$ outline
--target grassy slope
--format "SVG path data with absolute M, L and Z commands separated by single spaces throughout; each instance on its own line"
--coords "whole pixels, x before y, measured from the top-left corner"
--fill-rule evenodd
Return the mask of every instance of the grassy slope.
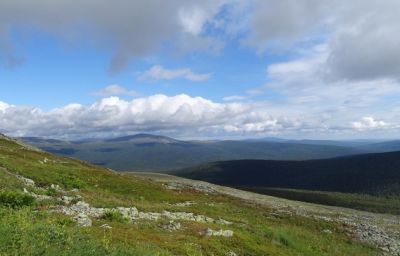
M 42 186 L 57 184 L 66 188 L 79 187 L 84 200 L 95 206 L 109 207 L 122 206 L 135 206 L 144 211 L 160 211 L 164 210 L 179 211 L 183 210 L 170 204 L 190 200 L 199 203 L 183 209 L 216 218 L 220 217 L 236 223 L 228 227 L 236 233 L 233 238 L 203 237 L 197 233 L 208 227 L 219 229 L 219 225 L 188 222 L 182 222 L 184 229 L 172 233 L 159 228 L 158 222 L 142 221 L 135 224 L 125 224 L 114 222 L 107 222 L 113 227 L 109 232 L 98 227 L 108 221 L 96 220 L 91 228 L 78 228 L 68 217 L 46 212 L 48 205 L 44 203 L 35 206 L 12 209 L 0 207 L 0 255 L 175 255 L 226 255 L 228 251 L 233 250 L 239 255 L 376 255 L 376 250 L 358 243 L 346 235 L 340 225 L 301 217 L 281 214 L 279 218 L 272 218 L 271 209 L 221 195 L 206 195 L 191 191 L 175 192 L 164 189 L 160 184 L 130 175 L 118 174 L 86 164 L 80 161 L 53 156 L 46 153 L 28 150 L 13 142 L 0 139 L 0 167 L 8 169 L 8 173 L 0 169 L 0 191 L 21 190 L 22 186 L 12 174 L 19 174 L 32 179 Z M 333 234 L 323 233 L 324 229 L 334 230 Z M 45 158 L 52 160 L 45 164 L 39 163 Z

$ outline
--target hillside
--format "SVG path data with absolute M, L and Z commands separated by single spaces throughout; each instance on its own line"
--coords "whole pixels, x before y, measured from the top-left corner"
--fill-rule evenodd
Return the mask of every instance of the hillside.
M 217 162 L 179 170 L 171 173 L 179 176 L 206 181 L 217 184 L 242 188 L 267 194 L 299 200 L 373 210 L 380 211 L 393 211 L 400 214 L 400 152 L 368 154 L 318 160 L 298 161 L 282 161 L 248 160 Z M 360 198 L 359 196 L 339 193 L 366 194 L 374 197 Z M 399 207 L 393 208 L 393 203 Z M 335 194 L 326 192 L 340 192 Z
M 33 138 L 21 138 L 24 142 L 40 148 L 46 151 L 63 156 L 68 156 L 84 160 L 94 164 L 110 168 L 121 171 L 130 171 L 137 170 L 141 171 L 156 170 L 167 170 L 188 167 L 199 164 L 216 161 L 245 159 L 294 160 L 317 159 L 348 155 L 366 152 L 364 149 L 338 145 L 321 145 L 307 144 L 299 142 L 275 141 L 260 141 L 256 140 L 250 141 L 184 141 L 173 139 L 168 137 L 145 134 L 137 134 L 139 135 L 128 136 L 111 139 L 98 139 L 78 141 L 65 141 L 49 139 Z
M 399 222 L 397 217 L 370 214 L 332 208 L 328 210 L 319 206 L 303 205 L 303 213 L 290 212 L 300 207 L 291 201 L 283 202 L 270 200 L 265 204 L 242 197 L 236 198 L 229 189 L 216 188 L 211 185 L 176 181 L 154 181 L 150 178 L 131 174 L 120 174 L 75 160 L 56 156 L 27 147 L 3 136 L 0 140 L 0 249 L 2 255 L 206 255 L 374 255 L 383 250 L 395 255 L 399 247 L 393 223 Z M 304 214 L 311 208 L 314 214 Z

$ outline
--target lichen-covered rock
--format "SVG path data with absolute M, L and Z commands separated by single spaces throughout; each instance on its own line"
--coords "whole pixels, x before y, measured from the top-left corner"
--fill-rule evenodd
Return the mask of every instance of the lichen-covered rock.
M 233 231 L 231 230 L 225 230 L 219 229 L 221 230 L 215 230 L 208 228 L 209 229 L 205 230 L 204 235 L 207 236 L 215 236 L 232 237 L 233 235 Z
M 163 184 L 166 189 L 174 190 L 178 190 L 179 191 L 184 189 L 193 190 L 194 190 L 201 193 L 210 194 L 215 194 L 217 193 L 214 189 L 209 186 L 205 184 L 186 184 L 175 182 L 170 182 L 166 184 Z
M 79 226 L 84 227 L 88 227 L 92 226 L 92 222 L 90 218 L 84 213 L 80 213 L 78 214 L 73 218 L 77 223 Z
M 181 228 L 181 224 L 172 220 L 167 223 L 161 225 L 162 228 L 164 229 L 172 232 L 173 231 L 179 230 Z
M 22 182 L 25 186 L 34 187 L 36 187 L 36 185 L 34 181 L 32 180 L 19 175 L 16 175 L 16 178 Z
M 191 201 L 187 201 L 183 202 L 174 204 L 174 206 L 181 207 L 186 207 L 191 206 L 196 204 L 195 202 Z
M 100 226 L 100 228 L 107 229 L 112 229 L 112 227 L 111 226 L 107 224 L 104 224 Z

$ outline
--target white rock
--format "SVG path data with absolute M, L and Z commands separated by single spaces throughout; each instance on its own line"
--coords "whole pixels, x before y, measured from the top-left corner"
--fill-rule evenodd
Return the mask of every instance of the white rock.
M 17 176 L 15 177 L 24 183 L 24 185 L 32 187 L 35 187 L 36 186 L 34 181 L 32 180 L 19 175 L 15 175 Z
M 213 230 L 209 228 L 205 231 L 205 235 L 208 236 L 215 236 L 232 237 L 233 235 L 233 231 L 231 230 L 223 230 L 221 229 L 217 231 L 215 230 Z
M 80 226 L 84 227 L 88 227 L 92 226 L 92 222 L 90 218 L 84 213 L 80 213 L 74 217 L 74 219 L 78 224 Z

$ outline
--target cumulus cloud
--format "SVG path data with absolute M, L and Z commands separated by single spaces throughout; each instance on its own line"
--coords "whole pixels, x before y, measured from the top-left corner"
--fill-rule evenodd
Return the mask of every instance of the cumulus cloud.
M 197 82 L 209 80 L 211 78 L 211 74 L 209 73 L 205 74 L 201 74 L 195 73 L 190 69 L 189 68 L 173 69 L 167 69 L 160 65 L 156 65 L 152 67 L 147 71 L 146 71 L 137 78 L 140 80 L 167 80 L 180 79 L 184 79 Z
M 364 117 L 360 120 L 352 123 L 353 128 L 360 130 L 375 129 L 384 128 L 389 126 L 389 124 L 383 121 L 377 120 L 372 117 Z
M 184 94 L 173 96 L 160 95 L 136 98 L 129 101 L 114 97 L 104 98 L 89 105 L 71 104 L 46 111 L 38 108 L 12 105 L 0 101 L 0 132 L 13 136 L 35 136 L 65 138 L 105 137 L 130 134 L 138 132 L 152 132 L 175 136 L 201 137 L 220 136 L 257 136 L 265 135 L 288 136 L 306 136 L 311 137 L 324 136 L 354 136 L 357 132 L 380 131 L 390 128 L 394 133 L 398 132 L 399 125 L 367 117 L 355 122 L 351 120 L 352 116 L 347 117 L 342 114 L 347 111 L 334 111 L 324 110 L 320 112 L 310 111 L 299 106 L 289 109 L 265 102 L 251 103 L 246 102 L 224 103 L 219 103 L 200 97 L 192 97 Z
M 103 96 L 108 96 L 125 95 L 134 97 L 139 95 L 139 93 L 133 90 L 129 90 L 117 84 L 113 84 L 92 93 L 93 95 L 100 96 L 105 97 Z
M 105 136 L 112 134 L 126 134 L 143 131 L 150 132 L 160 132 L 167 133 L 172 132 L 192 135 L 215 133 L 223 134 L 230 133 L 259 133 L 282 132 L 301 126 L 301 122 L 266 113 L 266 110 L 257 105 L 240 103 L 218 103 L 199 97 L 193 97 L 184 94 L 170 97 L 163 95 L 157 95 L 125 101 L 117 97 L 110 97 L 102 99 L 90 105 L 72 104 L 46 111 L 32 107 L 15 106 L 4 103 L 0 103 L 0 132 L 16 136 L 74 137 Z
M 65 135 L 76 136 L 82 134 L 105 134 L 118 132 L 122 133 L 138 131 L 160 131 L 174 129 L 193 129 L 223 124 L 227 120 L 243 113 L 248 107 L 235 104 L 220 104 L 198 97 L 192 97 L 185 95 L 178 95 L 170 98 L 164 95 L 155 95 L 145 98 L 139 98 L 127 102 L 116 97 L 105 98 L 90 105 L 71 104 L 67 106 L 46 111 L 37 108 L 14 106 L 2 103 L 0 114 L 0 126 L 3 132 L 14 135 L 59 136 Z

